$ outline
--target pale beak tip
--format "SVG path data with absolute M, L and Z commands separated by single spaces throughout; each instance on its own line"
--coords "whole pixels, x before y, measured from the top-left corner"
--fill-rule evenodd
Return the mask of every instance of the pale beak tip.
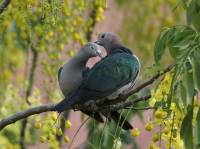
M 101 45 L 99 41 L 98 40 L 93 43 L 95 43 L 99 45 Z

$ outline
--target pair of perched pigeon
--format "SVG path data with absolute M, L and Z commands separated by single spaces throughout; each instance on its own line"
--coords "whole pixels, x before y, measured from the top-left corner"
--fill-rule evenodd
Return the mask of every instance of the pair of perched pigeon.
M 60 87 L 65 97 L 66 98 L 55 106 L 55 111 L 58 111 L 60 113 L 71 108 L 77 104 L 83 104 L 89 101 L 93 101 L 101 99 L 110 99 L 115 98 L 132 87 L 133 86 L 140 69 L 140 64 L 138 59 L 127 47 L 123 46 L 119 36 L 113 33 L 107 32 L 99 35 L 95 43 L 90 42 L 80 49 L 76 56 L 72 58 L 59 69 L 58 75 L 58 79 Z M 131 124 L 127 121 L 116 111 L 112 112 L 108 114 L 97 112 L 93 113 L 86 111 L 81 111 L 84 113 L 94 118 L 100 122 L 104 122 L 101 114 L 112 119 L 118 123 L 123 129 L 127 130 L 133 128 Z M 86 63 L 90 57 L 101 56 L 101 51 L 99 45 L 105 47 L 107 54 L 107 56 L 97 63 L 95 64 L 93 68 L 89 69 L 86 67 Z

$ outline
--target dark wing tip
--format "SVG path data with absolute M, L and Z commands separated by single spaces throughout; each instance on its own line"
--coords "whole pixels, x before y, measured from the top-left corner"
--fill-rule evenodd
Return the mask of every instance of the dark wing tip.
M 134 128 L 133 127 L 122 115 L 120 117 L 120 113 L 116 112 L 118 111 L 114 111 L 110 113 L 111 118 L 117 123 L 119 123 L 120 127 L 121 127 L 125 130 L 129 130 Z
M 86 111 L 82 110 L 83 113 L 93 118 L 97 121 L 101 123 L 104 123 L 104 120 L 100 114 L 100 113 L 97 112 L 93 113 L 89 111 Z

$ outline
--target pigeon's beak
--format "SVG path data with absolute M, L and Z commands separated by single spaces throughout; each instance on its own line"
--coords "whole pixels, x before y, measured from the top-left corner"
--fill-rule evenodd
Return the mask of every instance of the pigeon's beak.
M 101 50 L 98 48 L 96 52 L 97 56 L 100 56 L 98 57 L 103 58 L 103 56 Z
M 93 42 L 101 46 L 103 45 L 97 40 L 98 41 Z

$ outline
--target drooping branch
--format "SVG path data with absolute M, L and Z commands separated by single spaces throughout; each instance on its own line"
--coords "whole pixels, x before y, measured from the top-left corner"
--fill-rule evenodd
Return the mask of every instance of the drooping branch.
M 86 37 L 87 41 L 91 41 L 92 34 L 94 30 L 95 26 L 97 22 L 96 21 L 96 14 L 97 8 L 95 4 L 95 2 L 93 2 L 93 7 L 90 13 L 88 21 L 90 19 L 92 19 L 92 22 L 88 29 L 88 31 L 86 33 Z
M 28 98 L 31 94 L 33 87 L 35 76 L 37 66 L 38 58 L 38 52 L 34 46 L 32 45 L 31 44 L 31 49 L 30 47 L 33 56 L 32 61 L 31 67 L 30 69 L 30 73 L 28 77 L 28 84 L 25 95 L 25 99 L 27 103 L 27 104 L 31 105 L 30 100 L 29 102 Z
M 7 8 L 11 1 L 12 0 L 5 0 L 1 3 L 0 8 L 0 13 L 1 15 L 6 8 Z
M 28 99 L 31 94 L 33 88 L 35 75 L 36 70 L 38 61 L 38 52 L 34 45 L 32 43 L 30 49 L 33 57 L 31 61 L 32 62 L 31 65 L 30 72 L 28 78 L 28 84 L 27 88 L 25 92 L 25 99 L 27 104 L 30 105 L 31 105 L 30 101 Z M 20 142 L 19 140 L 21 148 L 21 149 L 25 149 L 26 148 L 25 143 L 25 137 L 28 119 L 23 119 L 21 123 L 20 134 Z
M 134 89 L 130 92 L 125 95 L 124 95 L 120 97 L 120 101 L 119 98 L 115 99 L 118 100 L 118 103 L 113 104 L 113 103 L 105 105 L 104 104 L 97 107 L 93 108 L 93 106 L 89 106 L 89 108 L 85 105 L 78 106 L 77 105 L 76 110 L 82 110 L 80 109 L 95 111 L 114 111 L 122 109 L 133 106 L 138 102 L 147 100 L 152 97 L 150 96 L 152 95 L 148 95 L 141 97 L 137 98 L 133 100 L 126 100 L 128 97 L 138 92 L 142 89 L 148 86 L 154 82 L 161 76 L 170 71 L 174 66 L 175 65 L 171 65 L 165 69 L 164 70 L 164 71 L 158 73 L 151 78 L 140 85 Z M 27 110 L 20 112 L 17 113 L 0 121 L 0 130 L 1 130 L 8 125 L 9 125 L 16 122 L 17 121 L 28 117 L 33 115 L 43 113 L 43 112 L 54 111 L 55 104 L 46 104 L 48 105 L 43 105 L 36 107 L 31 108 Z M 122 98 L 124 99 L 122 103 Z

